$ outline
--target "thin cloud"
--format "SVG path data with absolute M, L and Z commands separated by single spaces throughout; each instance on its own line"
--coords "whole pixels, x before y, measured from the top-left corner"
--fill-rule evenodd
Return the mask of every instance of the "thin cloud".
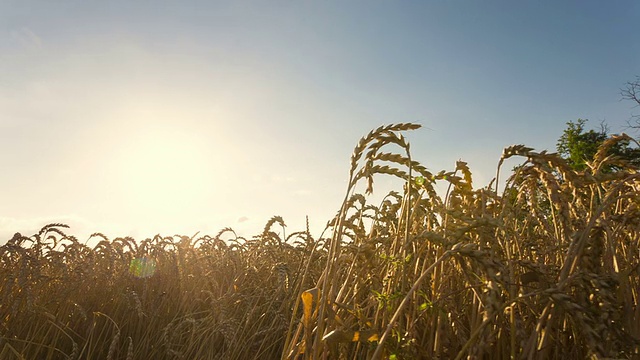
M 35 50 L 42 48 L 43 42 L 41 38 L 32 30 L 26 27 L 23 27 L 19 29 L 14 29 L 9 32 L 9 34 L 12 40 L 23 48 Z
M 275 183 L 292 183 L 297 182 L 297 179 L 295 177 L 291 176 L 272 175 L 271 177 L 271 181 Z

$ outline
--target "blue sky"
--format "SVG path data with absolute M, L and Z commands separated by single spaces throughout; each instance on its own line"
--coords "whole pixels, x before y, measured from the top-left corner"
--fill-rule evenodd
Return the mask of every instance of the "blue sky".
M 255 1 L 251 2 L 183 1 L 0 1 L 0 6 L 0 243 L 17 231 L 30 235 L 48 222 L 67 222 L 81 239 L 98 230 L 112 237 L 210 233 L 230 225 L 244 236 L 252 236 L 272 215 L 283 215 L 289 232 L 302 229 L 307 214 L 316 234 L 337 210 L 344 195 L 350 154 L 359 138 L 378 125 L 399 122 L 418 122 L 426 127 L 410 134 L 413 157 L 434 171 L 454 169 L 456 159 L 469 162 L 477 188 L 489 184 L 503 147 L 519 142 L 538 149 L 553 149 L 567 121 L 588 117 L 594 127 L 605 119 L 613 132 L 620 132 L 634 110 L 631 103 L 620 101 L 619 88 L 640 74 L 640 42 L 636 41 L 640 4 L 635 1 L 398 1 Z M 380 178 L 382 189 L 393 185 L 388 179 Z

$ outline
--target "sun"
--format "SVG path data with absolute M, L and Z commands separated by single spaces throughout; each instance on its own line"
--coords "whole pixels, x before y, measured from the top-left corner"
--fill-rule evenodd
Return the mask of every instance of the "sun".
M 201 138 L 190 129 L 177 126 L 156 126 L 140 129 L 134 140 L 129 143 L 121 154 L 119 167 L 121 172 L 121 189 L 126 195 L 128 206 L 137 213 L 146 218 L 159 220 L 170 218 L 178 223 L 182 217 L 187 217 L 204 203 L 214 184 L 211 168 L 212 162 L 207 160 L 208 149 L 203 143 Z

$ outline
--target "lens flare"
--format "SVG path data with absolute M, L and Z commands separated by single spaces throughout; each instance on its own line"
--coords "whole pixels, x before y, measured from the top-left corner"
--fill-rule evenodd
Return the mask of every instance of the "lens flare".
M 129 268 L 130 273 L 137 277 L 142 278 L 146 278 L 150 277 L 155 273 L 156 267 L 156 262 L 153 258 L 143 257 L 141 258 L 137 258 L 132 260 L 130 264 L 130 270 Z

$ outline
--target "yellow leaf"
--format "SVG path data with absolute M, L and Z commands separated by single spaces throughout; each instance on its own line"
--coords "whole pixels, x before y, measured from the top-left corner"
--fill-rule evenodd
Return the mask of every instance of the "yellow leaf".
M 301 295 L 303 306 L 303 324 L 306 328 L 310 328 L 311 324 L 311 319 L 313 312 L 313 307 L 314 299 L 317 304 L 317 299 L 319 295 L 319 290 L 317 287 L 304 291 Z

